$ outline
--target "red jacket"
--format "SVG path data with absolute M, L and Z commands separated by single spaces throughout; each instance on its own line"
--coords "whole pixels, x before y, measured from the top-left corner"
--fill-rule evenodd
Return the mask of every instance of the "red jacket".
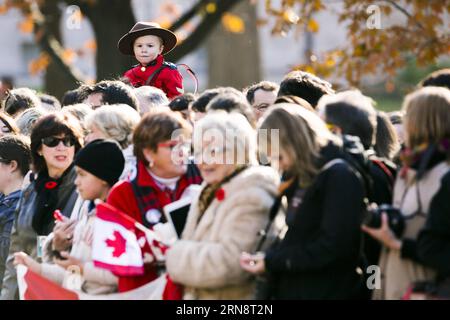
M 138 186 L 150 191 L 148 194 L 143 195 L 142 199 L 146 200 L 146 206 L 145 210 L 150 211 L 161 211 L 162 207 L 180 198 L 185 189 L 191 184 L 200 184 L 202 180 L 200 176 L 196 174 L 191 176 L 183 175 L 178 182 L 175 190 L 169 194 L 168 192 L 161 190 L 148 172 L 144 164 L 139 161 L 136 180 Z M 131 181 L 120 181 L 112 188 L 107 199 L 107 203 L 110 204 L 133 218 L 140 223 L 148 226 L 148 221 L 144 221 L 144 217 L 140 210 Z M 155 267 L 151 264 L 145 264 L 145 268 L 144 275 L 140 276 L 126 277 L 119 277 L 119 281 L 118 286 L 119 292 L 125 292 L 139 287 L 155 279 L 157 275 Z M 144 254 L 152 252 L 147 244 L 146 246 L 142 248 Z M 138 238 L 144 236 L 144 233 L 138 232 Z M 197 173 L 199 170 L 195 168 Z
M 145 67 L 138 65 L 129 70 L 124 73 L 124 77 L 128 78 L 134 87 L 139 87 L 145 85 L 150 76 L 157 70 L 164 65 L 163 69 L 153 78 L 149 85 L 159 88 L 164 91 L 169 99 L 173 99 L 175 97 L 184 93 L 182 76 L 177 69 L 176 64 L 165 62 L 162 55 L 158 55 L 158 57 L 147 66 Z

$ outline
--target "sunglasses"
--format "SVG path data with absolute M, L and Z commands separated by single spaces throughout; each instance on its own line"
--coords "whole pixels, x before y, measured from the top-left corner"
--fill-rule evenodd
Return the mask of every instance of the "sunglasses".
M 42 139 L 42 143 L 48 147 L 56 147 L 61 142 L 65 145 L 63 146 L 69 147 L 74 146 L 76 141 L 75 140 L 74 138 L 70 136 L 67 136 L 63 138 L 51 137 L 47 137 Z

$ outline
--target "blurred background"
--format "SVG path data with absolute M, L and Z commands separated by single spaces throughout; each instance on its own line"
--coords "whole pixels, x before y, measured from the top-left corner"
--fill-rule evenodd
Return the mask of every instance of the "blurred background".
M 65 91 L 76 88 L 80 82 L 93 83 L 102 79 L 118 78 L 135 63 L 134 58 L 122 56 L 116 46 L 118 40 L 138 21 L 157 21 L 164 27 L 172 29 L 178 35 L 179 45 L 165 60 L 189 65 L 199 77 L 200 91 L 217 86 L 232 86 L 239 89 L 261 80 L 280 82 L 285 74 L 294 69 L 302 69 L 316 74 L 333 83 L 337 89 L 357 87 L 377 101 L 379 109 L 387 111 L 400 109 L 402 96 L 408 92 L 427 74 L 434 70 L 450 66 L 450 0 L 417 1 L 407 0 L 400 1 L 272 0 L 77 0 L 0 0 L 0 76 L 3 86 L 28 87 L 47 92 L 61 99 Z M 182 70 L 187 91 L 193 90 L 193 80 Z

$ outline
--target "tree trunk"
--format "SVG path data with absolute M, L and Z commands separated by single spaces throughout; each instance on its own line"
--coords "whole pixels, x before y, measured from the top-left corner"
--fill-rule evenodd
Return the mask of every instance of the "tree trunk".
M 66 91 L 76 88 L 78 84 L 74 82 L 72 77 L 55 62 L 51 61 L 47 68 L 44 78 L 44 91 L 59 98 L 60 100 Z M 45 22 L 47 30 L 49 30 L 56 39 L 61 42 L 60 22 L 61 16 L 61 12 L 58 6 L 58 1 L 45 1 L 41 8 L 42 13 L 46 16 Z
M 259 44 L 258 33 L 256 25 L 256 7 L 248 1 L 243 1 L 236 6 L 230 13 L 239 16 L 245 23 L 245 32 L 240 34 L 227 31 L 222 24 L 218 24 L 209 36 L 207 42 L 209 75 L 209 88 L 220 86 L 231 86 L 240 89 L 253 83 L 260 81 L 261 76 L 260 67 Z
M 125 71 L 129 69 L 133 64 L 137 63 L 133 56 L 125 56 L 120 53 L 117 48 L 117 43 L 121 36 L 128 32 L 135 23 L 135 19 L 133 14 L 130 0 L 97 0 L 94 4 L 90 5 L 88 10 L 83 10 L 83 12 L 89 19 L 93 27 L 97 43 L 97 54 L 96 58 L 97 74 L 97 81 L 121 77 Z

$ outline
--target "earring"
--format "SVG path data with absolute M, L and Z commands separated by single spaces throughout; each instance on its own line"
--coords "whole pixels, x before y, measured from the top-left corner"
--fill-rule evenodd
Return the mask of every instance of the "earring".
M 152 167 L 154 166 L 154 162 L 151 158 L 149 161 L 149 166 Z

